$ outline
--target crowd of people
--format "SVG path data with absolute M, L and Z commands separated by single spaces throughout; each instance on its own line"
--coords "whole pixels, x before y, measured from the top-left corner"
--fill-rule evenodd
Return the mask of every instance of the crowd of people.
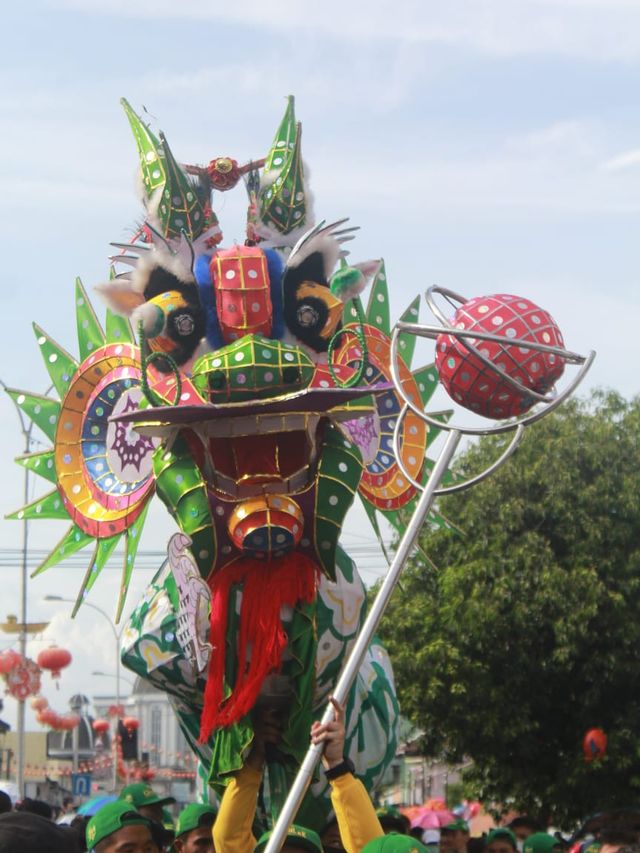
M 91 817 L 74 814 L 69 800 L 64 805 L 63 823 L 55 823 L 53 810 L 46 803 L 26 798 L 14 808 L 8 796 L 0 791 L 0 853 L 177 853 L 260 853 L 267 845 L 271 832 L 256 833 L 256 805 L 269 745 L 279 742 L 280 726 L 277 716 L 266 710 L 256 722 L 253 746 L 242 769 L 232 778 L 218 807 L 195 802 L 182 809 L 174 822 L 166 807 L 176 804 L 173 798 L 160 796 L 147 783 L 134 783 L 124 787 L 116 800 L 103 806 Z M 375 809 L 364 786 L 353 773 L 353 766 L 344 755 L 344 710 L 335 702 L 335 719 L 327 724 L 314 723 L 310 740 L 322 746 L 323 770 L 330 784 L 334 817 L 318 832 L 295 824 L 289 828 L 282 850 L 288 853 L 569 853 L 569 843 L 559 833 L 551 834 L 523 815 L 479 838 L 471 838 L 466 821 L 457 818 L 436 831 L 410 827 L 408 819 L 395 808 Z M 640 853 L 637 831 L 606 826 L 598 837 L 585 841 L 578 853 Z

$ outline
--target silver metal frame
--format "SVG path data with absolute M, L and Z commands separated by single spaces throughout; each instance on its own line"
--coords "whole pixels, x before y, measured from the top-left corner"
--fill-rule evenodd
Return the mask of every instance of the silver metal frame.
M 594 350 L 586 357 L 565 350 L 519 339 L 508 339 L 508 344 L 557 354 L 567 362 L 582 366 L 576 376 L 559 395 L 550 397 L 534 393 L 499 370 L 468 342 L 469 338 L 495 341 L 505 344 L 505 338 L 496 334 L 473 332 L 452 328 L 434 301 L 434 294 L 438 293 L 464 303 L 464 298 L 443 288 L 431 287 L 426 295 L 427 303 L 435 316 L 443 323 L 440 327 L 400 322 L 395 326 L 392 336 L 390 369 L 395 387 L 404 403 L 393 430 L 393 445 L 400 467 L 405 477 L 421 494 L 411 519 L 401 539 L 392 562 L 335 686 L 333 696 L 338 703 L 345 705 L 351 687 L 401 574 L 414 546 L 435 497 L 467 489 L 488 477 L 514 453 L 524 434 L 524 429 L 562 404 L 573 392 L 587 373 L 595 357 Z M 463 427 L 441 422 L 428 415 L 406 396 L 398 370 L 398 342 L 401 332 L 434 339 L 444 332 L 464 340 L 465 346 L 488 367 L 517 389 L 545 405 L 520 418 L 486 427 Z M 411 477 L 404 467 L 399 449 L 401 423 L 410 410 L 428 424 L 447 433 L 443 447 L 426 482 L 422 484 Z M 514 432 L 509 445 L 487 469 L 466 481 L 445 488 L 440 485 L 463 435 L 487 435 Z M 279 853 L 312 779 L 314 771 L 322 753 L 322 743 L 309 747 L 265 849 L 265 853 Z M 320 721 L 324 724 L 334 720 L 334 708 L 329 702 Z

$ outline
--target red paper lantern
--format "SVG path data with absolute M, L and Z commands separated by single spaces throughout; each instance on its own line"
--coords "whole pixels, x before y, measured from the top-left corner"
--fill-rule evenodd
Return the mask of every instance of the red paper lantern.
M 497 368 L 524 387 L 545 395 L 564 372 L 564 361 L 559 355 L 536 350 L 517 343 L 523 341 L 564 348 L 562 333 L 551 316 L 526 298 L 505 294 L 498 294 L 468 300 L 459 307 L 451 322 L 451 326 L 461 330 L 491 333 L 504 337 L 504 343 L 459 338 L 447 333 L 439 335 L 436 342 L 436 366 L 443 385 L 451 397 L 462 406 L 488 418 L 500 419 L 521 415 L 530 409 L 536 402 L 534 398 L 505 381 L 494 368 Z M 466 342 L 473 343 L 474 348 L 493 366 L 487 365 L 467 347 Z
M 108 720 L 102 719 L 97 719 L 93 721 L 92 726 L 93 729 L 96 734 L 101 735 L 105 734 L 109 729 L 110 725 Z
M 108 717 L 120 717 L 124 715 L 124 705 L 118 705 L 114 704 L 109 706 L 107 713 Z
M 9 673 L 20 663 L 22 659 L 19 653 L 12 649 L 9 649 L 0 653 L 0 675 L 5 675 Z
M 140 724 L 138 719 L 134 717 L 124 717 L 123 724 L 129 735 L 138 729 Z
M 43 725 L 47 725 L 52 728 L 58 728 L 60 717 L 52 708 L 48 707 L 40 711 L 36 716 L 38 722 Z
M 607 744 L 607 737 L 605 732 L 599 728 L 593 728 L 586 732 L 583 739 L 583 750 L 585 761 L 589 763 L 604 758 L 606 754 Z
M 31 699 L 30 704 L 31 708 L 37 712 L 41 712 L 48 707 L 49 703 L 45 697 L 41 696 L 36 696 Z
M 14 667 L 4 676 L 7 686 L 7 692 L 14 698 L 20 701 L 25 701 L 28 697 L 39 693 L 40 689 L 40 680 L 41 670 L 33 660 L 26 658 L 20 658 L 19 663 Z
M 60 716 L 55 727 L 60 730 L 67 731 L 72 730 L 78 726 L 80 722 L 80 715 L 73 713 Z
M 70 652 L 64 649 L 56 647 L 51 647 L 40 652 L 37 658 L 37 662 L 41 669 L 46 669 L 51 671 L 52 678 L 57 679 L 61 676 L 61 670 L 70 664 L 72 659 Z

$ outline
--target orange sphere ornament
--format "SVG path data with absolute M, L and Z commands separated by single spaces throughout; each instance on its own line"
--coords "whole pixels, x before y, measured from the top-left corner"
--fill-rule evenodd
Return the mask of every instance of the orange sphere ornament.
M 585 760 L 587 763 L 604 758 L 606 754 L 607 746 L 607 737 L 605 732 L 600 728 L 593 728 L 586 732 L 583 739 L 583 751 Z

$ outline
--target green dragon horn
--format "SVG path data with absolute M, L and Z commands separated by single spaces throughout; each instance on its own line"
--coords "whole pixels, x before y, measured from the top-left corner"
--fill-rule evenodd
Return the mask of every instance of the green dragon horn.
M 139 155 L 146 206 L 154 224 L 166 239 L 179 239 L 183 233 L 193 242 L 206 229 L 218 223 L 213 214 L 205 208 L 197 194 L 195 186 L 173 156 L 166 139 L 162 133 L 157 137 L 135 112 L 125 98 L 121 102 L 132 129 Z
M 308 226 L 310 213 L 307 203 L 304 181 L 304 170 L 301 153 L 301 125 L 296 123 L 293 96 L 289 96 L 286 110 L 266 159 L 259 197 L 259 211 L 262 224 L 282 234 L 286 235 L 302 226 Z

